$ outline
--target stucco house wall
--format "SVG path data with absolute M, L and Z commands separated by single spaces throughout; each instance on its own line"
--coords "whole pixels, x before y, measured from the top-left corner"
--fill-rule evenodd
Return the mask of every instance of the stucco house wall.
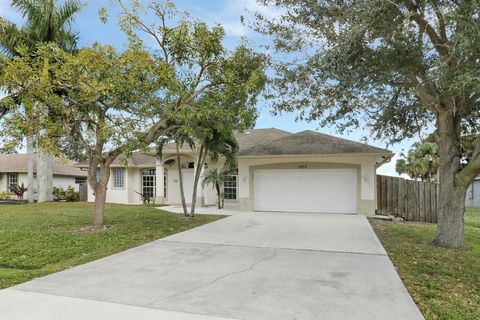
M 238 177 L 239 189 L 239 195 L 238 204 L 240 210 L 253 210 L 253 177 L 255 169 L 295 169 L 305 164 L 309 169 L 337 168 L 353 168 L 357 169 L 357 189 L 358 193 L 357 198 L 357 212 L 366 215 L 374 215 L 376 204 L 375 200 L 376 188 L 375 178 L 376 172 L 376 162 L 383 160 L 378 156 L 341 155 L 343 156 L 330 155 L 332 156 L 297 156 L 253 157 L 239 159 L 238 164 L 239 173 Z
M 295 134 L 272 128 L 270 129 L 253 129 L 236 136 L 240 148 L 237 158 L 238 171 L 236 189 L 236 199 L 224 200 L 227 205 L 246 211 L 254 210 L 255 196 L 254 174 L 257 169 L 268 175 L 268 170 L 275 170 L 286 179 L 280 189 L 276 189 L 275 181 L 280 179 L 271 171 L 269 184 L 263 186 L 266 202 L 280 203 L 284 192 L 286 197 L 295 193 L 289 190 L 289 178 L 284 172 L 298 172 L 303 169 L 311 169 L 313 174 L 317 174 L 319 181 L 326 181 L 321 175 L 331 169 L 330 173 L 337 173 L 340 178 L 342 170 L 357 173 L 346 180 L 337 179 L 350 191 L 348 198 L 339 193 L 343 189 L 337 185 L 338 191 L 328 204 L 329 208 L 339 207 L 350 202 L 350 208 L 340 210 L 351 210 L 364 215 L 374 215 L 376 207 L 376 169 L 383 163 L 390 160 L 393 154 L 387 150 L 311 131 L 306 131 Z M 119 162 L 112 164 L 112 172 L 107 193 L 107 202 L 126 203 L 136 204 L 141 202 L 140 196 L 135 191 L 142 192 L 142 169 L 155 168 L 156 186 L 156 203 L 181 204 L 176 148 L 174 144 L 164 146 L 161 158 L 139 152 L 132 154 L 126 167 Z M 180 148 L 180 161 L 182 165 L 185 199 L 187 204 L 191 204 L 195 170 L 193 167 L 197 160 L 195 152 L 187 148 Z M 201 177 L 197 189 L 197 205 L 215 205 L 217 200 L 216 191 L 213 185 L 202 186 L 201 182 L 207 170 L 224 167 L 224 159 L 216 162 L 207 160 L 202 169 Z M 125 181 L 124 188 L 117 189 L 113 187 L 113 169 L 122 167 L 125 171 Z M 302 189 L 297 180 L 296 196 L 310 195 L 313 187 L 321 184 L 311 179 L 312 188 Z M 93 193 L 89 190 L 89 201 L 94 201 Z M 276 201 L 271 199 L 272 191 L 278 197 Z M 310 209 L 315 210 L 315 202 L 310 202 Z M 356 185 L 349 189 L 350 181 Z M 318 189 L 325 196 L 327 192 Z M 283 168 L 291 171 L 281 172 Z M 329 189 L 327 185 L 319 188 Z M 313 194 L 308 200 L 315 199 Z M 164 187 L 164 176 L 166 184 L 166 191 Z
M 27 159 L 27 154 L 23 153 L 16 154 L 0 154 L 0 192 L 4 192 L 9 191 L 9 174 L 13 174 L 17 176 L 17 185 L 23 185 L 28 188 Z M 53 178 L 52 183 L 54 187 L 60 187 L 65 189 L 71 186 L 77 191 L 79 191 L 79 184 L 76 183 L 76 178 L 82 179 L 86 179 L 86 172 L 82 171 L 77 167 L 75 167 L 73 162 L 63 159 L 54 158 L 53 169 Z M 34 179 L 32 189 L 33 187 L 35 199 L 36 198 L 38 189 L 38 182 L 36 176 L 36 157 L 34 156 L 33 166 L 34 170 Z M 26 191 L 23 198 L 28 200 L 28 195 Z
M 110 178 L 108 184 L 106 203 L 121 203 L 140 204 L 142 203 L 141 198 L 136 192 L 141 192 L 141 184 L 140 180 L 141 176 L 141 168 L 133 167 L 113 167 L 110 171 Z M 114 171 L 119 169 L 124 171 L 124 187 L 116 188 L 114 184 Z M 95 197 L 93 191 L 88 184 L 87 188 L 88 190 L 88 202 L 95 202 Z
M 58 175 L 53 175 L 53 187 L 60 187 L 66 189 L 69 187 L 73 187 L 78 193 L 80 185 L 75 183 L 75 177 L 70 176 Z M 0 192 L 8 191 L 8 174 L 3 172 L 0 176 Z M 26 186 L 28 186 L 28 175 L 25 173 L 18 173 L 18 185 L 22 185 L 22 182 Z M 38 182 L 36 177 L 34 177 L 34 193 L 36 194 L 38 190 Z M 23 199 L 28 199 L 27 192 L 25 192 Z

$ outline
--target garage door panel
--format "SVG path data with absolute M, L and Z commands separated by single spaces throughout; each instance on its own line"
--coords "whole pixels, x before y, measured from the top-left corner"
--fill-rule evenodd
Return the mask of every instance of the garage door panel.
M 261 211 L 311 212 L 346 213 L 356 213 L 357 183 L 357 174 L 355 169 L 302 169 L 296 170 L 286 169 L 284 170 L 256 170 L 254 173 L 254 209 Z

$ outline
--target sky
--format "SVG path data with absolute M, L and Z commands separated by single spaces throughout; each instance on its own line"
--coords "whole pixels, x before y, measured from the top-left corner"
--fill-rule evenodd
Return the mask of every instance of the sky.
M 224 41 L 225 47 L 232 49 L 243 39 L 248 39 L 249 45 L 262 51 L 260 46 L 268 41 L 264 36 L 257 33 L 246 25 L 241 23 L 240 17 L 244 16 L 247 22 L 252 19 L 252 12 L 259 12 L 268 17 L 275 17 L 279 12 L 262 6 L 254 0 L 174 0 L 175 5 L 182 11 L 188 12 L 192 18 L 201 20 L 210 25 L 219 23 L 224 27 L 226 34 Z M 416 140 L 410 140 L 394 145 L 388 145 L 382 141 L 375 141 L 371 139 L 368 131 L 360 129 L 342 135 L 338 135 L 333 125 L 329 127 L 320 127 L 319 122 L 296 121 L 297 113 L 284 113 L 274 117 L 265 102 L 260 100 L 257 106 L 259 113 L 259 117 L 256 123 L 256 128 L 268 128 L 273 127 L 292 132 L 299 132 L 305 130 L 313 130 L 359 142 L 366 138 L 368 144 L 391 150 L 395 155 L 391 161 L 378 169 L 379 174 L 396 176 L 395 167 L 396 160 L 401 152 L 406 152 Z M 74 22 L 72 29 L 79 34 L 80 46 L 90 46 L 96 42 L 113 45 L 119 49 L 124 48 L 127 41 L 125 36 L 118 26 L 114 8 L 111 0 L 82 0 L 85 6 Z M 0 0 L 0 16 L 20 24 L 22 23 L 22 17 L 9 7 L 10 0 Z M 105 24 L 100 21 L 98 12 L 103 6 L 109 11 L 109 21 Z

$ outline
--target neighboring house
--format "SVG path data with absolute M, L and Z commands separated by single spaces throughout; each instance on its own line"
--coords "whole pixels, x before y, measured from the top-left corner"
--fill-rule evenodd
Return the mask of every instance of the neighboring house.
M 0 192 L 10 191 L 9 186 L 23 185 L 28 188 L 27 161 L 27 154 L 18 153 L 20 154 L 0 154 Z M 63 160 L 55 158 L 53 168 L 53 187 L 61 187 L 65 189 L 69 186 L 74 187 L 78 192 L 80 184 L 86 183 L 86 178 L 87 174 L 75 166 L 72 161 Z M 33 164 L 34 170 L 34 195 L 37 196 L 38 184 L 36 177 L 36 157 L 35 155 Z M 25 192 L 24 199 L 27 199 L 27 192 Z
M 470 207 L 480 208 L 480 176 L 477 176 L 467 190 L 465 204 L 465 206 Z
M 238 155 L 238 170 L 224 186 L 226 202 L 242 211 L 276 211 L 309 212 L 374 214 L 376 205 L 376 169 L 384 163 L 390 161 L 393 154 L 387 150 L 311 131 L 292 133 L 273 128 L 271 129 L 253 129 L 236 136 L 240 149 Z M 159 203 L 180 204 L 179 182 L 175 146 L 165 145 L 162 160 L 142 153 L 134 153 L 128 160 L 127 167 L 119 158 L 113 163 L 107 198 L 107 202 L 123 203 L 140 203 L 141 199 L 136 192 L 148 194 Z M 195 161 L 195 153 L 185 147 L 180 151 L 186 201 L 191 202 Z M 202 205 L 215 205 L 216 195 L 212 186 L 203 187 L 199 183 L 197 204 Z M 223 160 L 213 164 L 209 159 L 204 165 L 202 172 L 224 165 Z M 88 200 L 94 202 L 94 196 L 90 190 Z M 78 167 L 87 168 L 87 163 L 79 163 Z

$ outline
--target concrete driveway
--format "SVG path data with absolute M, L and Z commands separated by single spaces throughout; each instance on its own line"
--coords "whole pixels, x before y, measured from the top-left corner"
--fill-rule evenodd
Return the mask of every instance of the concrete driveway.
M 350 215 L 287 213 L 247 213 L 233 216 L 80 266 L 0 291 L 0 314 L 3 319 L 180 319 L 253 319 L 346 319 L 367 320 L 424 319 L 420 313 L 399 278 L 393 266 L 365 217 Z

